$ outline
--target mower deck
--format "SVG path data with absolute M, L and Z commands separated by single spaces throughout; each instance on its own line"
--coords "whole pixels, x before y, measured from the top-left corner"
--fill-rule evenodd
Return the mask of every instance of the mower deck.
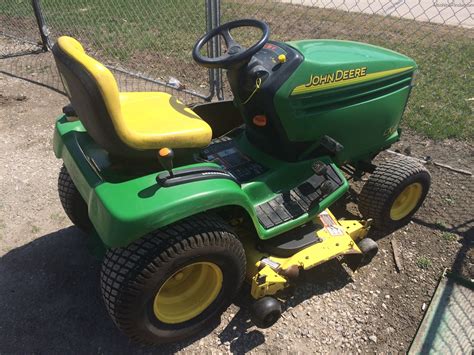
M 338 221 L 327 208 L 315 218 L 313 222 L 307 226 L 312 232 L 307 233 L 307 228 L 303 227 L 294 231 L 292 238 L 279 237 L 274 239 L 282 239 L 282 245 L 277 245 L 273 241 L 261 242 L 257 243 L 250 238 L 243 242 L 247 258 L 247 277 L 251 283 L 251 293 L 253 298 L 257 299 L 274 294 L 288 286 L 290 279 L 297 277 L 300 269 L 306 270 L 342 255 L 363 253 L 356 244 L 367 235 L 370 223 L 354 220 L 342 220 Z M 268 243 L 274 244 L 268 247 Z

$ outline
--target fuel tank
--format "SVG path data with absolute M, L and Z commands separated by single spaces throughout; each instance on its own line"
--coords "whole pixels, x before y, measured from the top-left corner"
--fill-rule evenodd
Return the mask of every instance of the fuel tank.
M 416 69 L 416 63 L 406 56 L 387 49 L 357 42 L 333 40 L 304 40 L 285 43 L 290 47 L 299 52 L 303 58 L 301 63 L 276 92 L 273 101 L 274 107 L 289 142 L 317 142 L 326 134 L 343 145 L 344 149 L 338 157 L 339 163 L 364 159 L 389 146 L 398 139 L 398 128 L 410 93 L 413 74 Z

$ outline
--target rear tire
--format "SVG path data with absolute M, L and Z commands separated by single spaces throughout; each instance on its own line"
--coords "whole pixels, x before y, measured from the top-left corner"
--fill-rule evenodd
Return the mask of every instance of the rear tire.
M 423 203 L 429 191 L 431 179 L 429 172 L 423 165 L 412 159 L 404 158 L 385 162 L 379 165 L 363 187 L 359 197 L 359 210 L 365 219 L 371 218 L 375 227 L 381 229 L 394 230 L 408 223 L 409 221 Z
M 164 228 L 145 236 L 126 247 L 109 250 L 106 254 L 102 265 L 101 276 L 101 288 L 106 307 L 115 324 L 128 336 L 135 341 L 147 344 L 159 344 L 183 340 L 215 323 L 230 304 L 242 285 L 246 269 L 246 259 L 242 244 L 232 232 L 227 224 L 217 217 L 204 215 L 197 215 Z
M 86 233 L 90 232 L 93 228 L 92 222 L 90 220 L 88 214 L 88 208 L 86 203 L 78 191 L 67 170 L 64 165 L 61 168 L 58 179 L 58 191 L 60 200 L 66 214 L 73 224 Z

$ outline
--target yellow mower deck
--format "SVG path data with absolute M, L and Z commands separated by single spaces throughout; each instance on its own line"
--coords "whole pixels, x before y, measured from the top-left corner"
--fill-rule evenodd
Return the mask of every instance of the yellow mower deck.
M 318 242 L 309 246 L 286 258 L 272 256 L 267 253 L 259 251 L 250 240 L 244 242 L 244 247 L 246 251 L 247 263 L 247 276 L 251 283 L 251 293 L 253 298 L 258 299 L 268 295 L 273 295 L 289 285 L 289 278 L 297 275 L 300 269 L 307 270 L 339 256 L 349 254 L 362 254 L 356 243 L 366 236 L 370 225 L 370 221 L 344 220 L 337 220 L 327 208 L 313 221 L 323 227 L 314 233 L 315 239 L 319 238 Z

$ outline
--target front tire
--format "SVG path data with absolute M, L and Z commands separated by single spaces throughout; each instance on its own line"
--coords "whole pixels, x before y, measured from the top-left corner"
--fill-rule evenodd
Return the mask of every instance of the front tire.
M 394 230 L 406 224 L 418 210 L 427 196 L 430 186 L 431 178 L 429 172 L 423 165 L 412 159 L 406 158 L 402 158 L 385 162 L 379 165 L 363 187 L 359 197 L 359 210 L 365 219 L 372 218 L 374 226 L 379 229 L 386 230 Z
M 245 253 L 241 243 L 226 224 L 217 217 L 198 215 L 179 222 L 145 236 L 126 247 L 108 250 L 104 259 L 101 272 L 101 284 L 102 292 L 108 312 L 116 324 L 124 333 L 135 341 L 147 344 L 159 344 L 177 341 L 187 338 L 204 329 L 217 320 L 230 304 L 242 285 L 246 268 Z

